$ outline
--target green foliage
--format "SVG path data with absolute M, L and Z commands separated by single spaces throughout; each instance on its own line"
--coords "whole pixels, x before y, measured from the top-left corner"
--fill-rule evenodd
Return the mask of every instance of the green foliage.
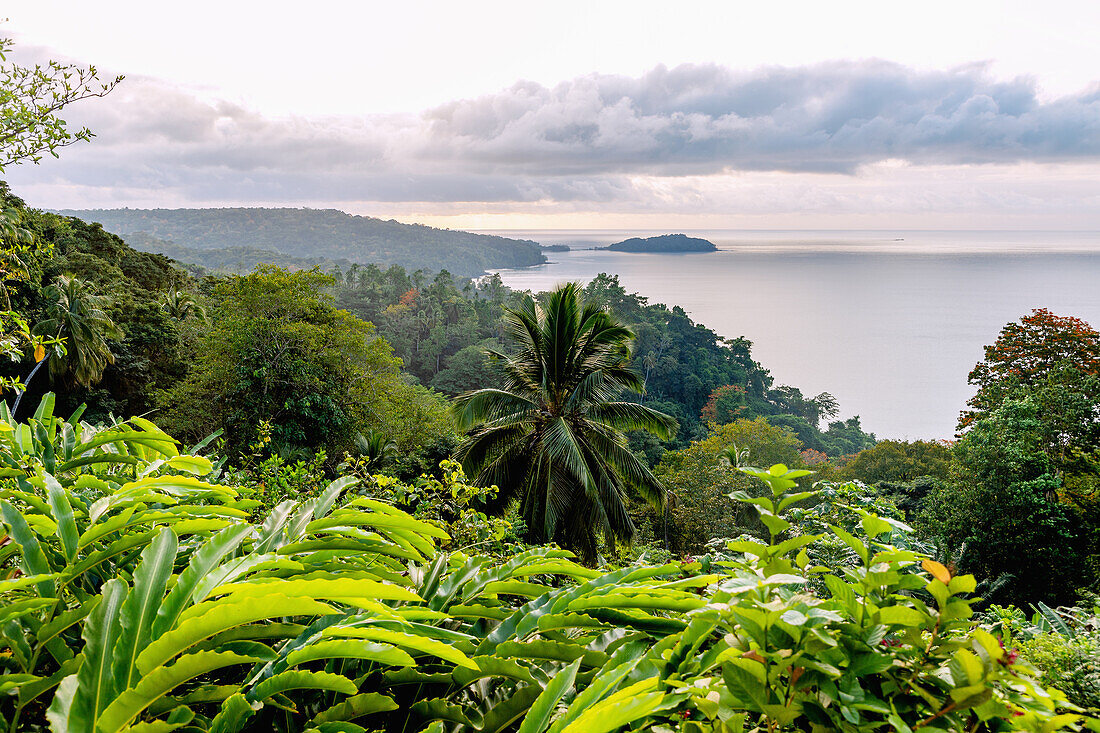
M 41 322 L 69 315 L 58 308 L 63 298 L 59 289 L 50 299 L 46 292 L 62 278 L 73 278 L 85 284 L 81 290 L 99 300 L 98 310 L 125 335 L 121 340 L 108 341 L 108 348 L 115 361 L 104 364 L 101 377 L 91 388 L 73 383 L 68 374 L 50 385 L 44 369 L 29 386 L 32 404 L 49 387 L 56 391 L 61 409 L 68 411 L 87 403 L 89 419 L 106 420 L 113 414 L 146 414 L 155 406 L 154 392 L 179 379 L 186 370 L 186 351 L 197 324 L 174 321 L 160 306 L 166 290 L 180 290 L 193 295 L 194 284 L 165 258 L 134 251 L 98 226 L 30 209 L 0 186 L 4 206 L 17 216 L 29 239 L 15 251 L 7 247 L 7 277 L 3 296 L 23 321 L 37 326 L 40 333 L 47 329 Z M 7 377 L 24 378 L 32 368 L 34 360 L 27 360 L 2 370 Z M 63 348 L 53 350 L 51 360 L 56 364 L 66 363 Z M 94 361 L 101 362 L 105 353 L 98 343 Z M 47 312 L 52 302 L 57 313 Z
M 485 507 L 492 503 L 498 493 L 497 487 L 476 486 L 469 483 L 460 464 L 446 459 L 441 465 L 441 479 L 426 474 L 413 481 L 403 482 L 395 478 L 368 472 L 373 469 L 373 463 L 346 465 L 341 467 L 346 471 L 350 469 L 356 475 L 363 470 L 361 494 L 380 500 L 408 512 L 418 519 L 425 520 L 444 527 L 449 537 L 442 547 L 465 553 L 487 553 L 503 556 L 526 548 L 519 539 L 523 532 L 522 520 L 486 515 Z
M 411 269 L 423 267 L 433 271 L 445 269 L 463 276 L 480 276 L 486 269 L 535 265 L 547 261 L 536 242 L 434 228 L 347 214 L 341 211 L 294 208 L 218 208 L 214 209 L 127 209 L 70 211 L 64 213 L 99 222 L 108 230 L 123 236 L 141 231 L 167 243 L 197 249 L 249 248 L 274 251 L 297 257 L 317 257 L 361 263 L 396 265 Z M 270 260 L 259 258 L 258 263 L 272 264 Z
M 1001 331 L 995 344 L 985 347 L 985 357 L 970 373 L 969 382 L 977 387 L 977 393 L 968 403 L 971 409 L 962 413 L 958 425 L 963 430 L 990 412 L 1020 389 L 1037 386 L 1052 378 L 1065 384 L 1100 375 L 1100 334 L 1080 319 L 1056 315 L 1045 309 L 1034 309 L 1032 313 L 1006 325 Z M 1098 418 L 1094 415 L 1076 428 L 1096 433 Z M 1095 405 L 1099 394 L 1096 383 L 1091 383 L 1087 388 Z
M 4 480 L 5 572 L 0 584 L 3 603 L 0 710 L 12 731 L 50 726 L 54 731 L 190 730 L 203 731 L 401 730 L 607 732 L 622 728 L 718 731 L 937 729 L 1071 729 L 1083 722 L 1058 694 L 1038 686 L 1029 669 L 968 620 L 971 579 L 877 540 L 889 524 L 866 512 L 853 532 L 832 528 L 860 557 L 859 565 L 838 569 L 809 567 L 803 552 L 817 537 L 789 537 L 785 510 L 805 497 L 788 493 L 805 472 L 747 470 L 767 483 L 763 496 L 746 496 L 768 525 L 770 541 L 733 543 L 725 563 L 628 567 L 605 574 L 576 565 L 562 550 L 535 547 L 506 558 L 440 551 L 452 539 L 441 526 L 371 497 L 346 495 L 356 480 L 338 479 L 313 498 L 284 502 L 255 525 L 239 516 L 246 510 L 232 489 L 191 476 L 211 470 L 209 461 L 175 454 L 174 441 L 143 421 L 102 431 L 54 419 L 47 403 L 27 426 L 8 420 L 0 456 L 21 466 Z M 829 596 L 806 594 L 807 579 L 824 576 Z M 449 468 L 448 490 L 473 491 Z
M 950 545 L 965 548 L 958 560 L 961 567 L 988 579 L 1006 573 L 1013 577 L 1001 598 L 1020 604 L 1041 601 L 1054 605 L 1073 601 L 1078 591 L 1094 582 L 1090 574 L 1087 526 L 1081 522 L 1080 510 L 1058 497 L 1063 482 L 1042 447 L 1042 419 L 1034 403 L 1027 401 L 1008 401 L 974 423 L 955 449 L 955 474 L 951 483 L 934 489 L 918 522 L 931 535 L 945 538 Z
M 167 425 L 183 436 L 195 441 L 218 429 L 225 430 L 230 454 L 242 453 L 256 438 L 255 427 L 266 421 L 272 425 L 272 448 L 277 454 L 298 449 L 324 448 L 333 456 L 352 448 L 358 433 L 373 428 L 390 435 L 415 468 L 423 450 L 444 443 L 451 430 L 443 402 L 427 391 L 405 384 L 387 344 L 375 334 L 372 326 L 333 306 L 331 297 L 322 292 L 333 280 L 314 271 L 291 273 L 275 268 L 263 268 L 252 274 L 218 281 L 214 293 L 213 325 L 201 336 L 188 380 L 161 395 Z
M 0 174 L 7 166 L 24 162 L 38 163 L 45 153 L 57 157 L 59 148 L 92 138 L 92 132 L 84 127 L 72 133 L 58 113 L 69 105 L 86 98 L 106 96 L 122 79 L 121 75 L 108 83 L 100 83 L 94 66 L 82 68 L 53 61 L 31 67 L 20 66 L 8 60 L 12 45 L 11 39 L 0 39 Z
M 1087 710 L 1093 715 L 1100 716 L 1100 634 L 1070 638 L 1057 633 L 1046 633 L 1037 635 L 1020 643 L 1019 654 L 1029 663 L 1041 670 L 1040 681 L 1046 686 L 1062 690 L 1071 702 Z
M 519 350 L 513 358 L 497 353 L 506 376 L 502 389 L 484 389 L 460 396 L 454 406 L 460 428 L 471 432 L 455 454 L 479 484 L 500 486 L 502 498 L 518 500 L 529 540 L 538 543 L 552 541 L 578 551 L 587 562 L 595 560 L 597 531 L 609 547 L 632 540 L 635 528 L 626 506 L 626 488 L 632 488 L 652 505 L 663 506 L 664 490 L 657 478 L 627 447 L 622 431 L 646 430 L 668 440 L 677 428 L 674 419 L 640 404 L 618 400 L 624 392 L 640 393 L 643 387 L 637 374 L 630 370 L 627 361 L 633 333 L 599 306 L 582 301 L 580 286 L 569 283 L 550 294 L 545 309 L 528 296 L 517 309 L 506 310 L 505 326 Z
M 693 443 L 685 449 L 666 452 L 654 471 L 672 498 L 667 516 L 661 518 L 668 524 L 665 530 L 669 549 L 676 555 L 694 555 L 703 553 L 708 542 L 715 538 L 733 538 L 745 532 L 759 532 L 764 529 L 754 514 L 745 505 L 726 501 L 725 497 L 737 490 L 751 490 L 754 482 L 744 475 L 730 468 L 730 461 L 720 462 L 718 457 L 733 447 L 738 453 L 749 451 L 739 459 L 764 464 L 781 463 L 799 466 L 799 442 L 792 434 L 771 424 L 762 417 L 712 427 L 710 437 Z
M 93 293 L 88 283 L 76 277 L 61 275 L 42 292 L 48 303 L 45 319 L 36 324 L 35 331 L 42 336 L 61 340 L 65 346 L 64 351 L 55 351 L 49 358 L 50 377 L 56 382 L 88 387 L 100 381 L 108 364 L 114 363 L 115 359 L 107 340 L 120 340 L 124 335 L 106 312 L 110 302 L 107 298 Z
M 942 441 L 907 441 L 883 440 L 871 447 L 861 451 L 850 461 L 844 465 L 841 474 L 845 479 L 858 480 L 868 484 L 874 484 L 885 481 L 904 483 L 923 476 L 946 479 L 949 473 L 951 460 L 951 448 Z

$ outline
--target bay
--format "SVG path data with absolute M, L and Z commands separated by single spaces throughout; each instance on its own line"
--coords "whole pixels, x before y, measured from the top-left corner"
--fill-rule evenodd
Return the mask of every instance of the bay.
M 1060 315 L 1074 315 L 1100 328 L 1100 232 L 904 231 L 684 231 L 716 243 L 719 252 L 695 254 L 642 254 L 592 250 L 632 236 L 648 236 L 667 232 L 598 230 L 507 230 L 492 232 L 572 248 L 567 252 L 548 252 L 551 262 L 542 266 L 498 271 L 508 287 L 541 291 L 570 280 L 587 281 L 601 272 L 618 275 L 624 287 L 657 303 L 682 306 L 693 318 L 726 338 L 743 336 L 753 342 L 753 356 L 771 371 L 777 384 L 792 384 L 810 396 L 826 390 L 839 399 L 842 417 L 859 415 L 864 427 L 882 438 L 945 439 L 953 437 L 956 418 L 973 392 L 966 377 L 1003 325 L 1043 306 Z

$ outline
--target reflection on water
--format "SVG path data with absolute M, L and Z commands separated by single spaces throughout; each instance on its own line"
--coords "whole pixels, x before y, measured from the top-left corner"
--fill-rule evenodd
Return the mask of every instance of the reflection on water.
M 965 377 L 1004 324 L 1040 307 L 1083 318 L 1100 328 L 1100 232 L 684 232 L 712 240 L 720 249 L 719 253 L 656 255 L 590 250 L 632 236 L 662 233 L 611 231 L 500 232 L 549 244 L 568 243 L 572 251 L 549 253 L 549 265 L 499 272 L 507 286 L 541 291 L 568 280 L 586 280 L 600 272 L 617 273 L 626 288 L 658 302 L 684 307 L 695 319 L 726 337 L 744 336 L 754 342 L 754 356 L 771 371 L 777 383 L 794 384 L 810 395 L 829 390 L 840 400 L 843 415 L 860 414 L 865 427 L 882 437 L 943 438 L 952 436 L 956 417 L 971 393 Z

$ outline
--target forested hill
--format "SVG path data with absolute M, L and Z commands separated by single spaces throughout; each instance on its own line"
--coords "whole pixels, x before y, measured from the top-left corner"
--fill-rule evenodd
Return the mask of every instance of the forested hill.
M 248 274 L 261 264 L 271 264 L 293 271 L 311 269 L 316 266 L 326 273 L 335 267 L 346 269 L 355 264 L 344 258 L 336 259 L 325 257 L 300 257 L 272 250 L 253 247 L 231 247 L 208 249 L 188 247 L 157 238 L 145 232 L 137 232 L 126 237 L 126 243 L 136 250 L 149 253 L 161 254 L 176 261 L 195 274 Z
M 120 209 L 66 210 L 58 213 L 100 223 L 106 230 L 127 238 L 139 232 L 175 245 L 196 249 L 255 248 L 305 258 L 319 258 L 385 265 L 399 265 L 408 269 L 447 270 L 458 276 L 476 276 L 491 268 L 528 266 L 546 262 L 537 242 L 441 229 L 349 214 L 334 209 L 278 208 L 211 208 L 207 209 Z

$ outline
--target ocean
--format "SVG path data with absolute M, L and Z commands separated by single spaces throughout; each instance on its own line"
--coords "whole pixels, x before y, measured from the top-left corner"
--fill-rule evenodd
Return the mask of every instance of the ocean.
M 569 252 L 548 252 L 548 265 L 497 271 L 508 287 L 541 291 L 570 280 L 587 281 L 599 273 L 617 274 L 624 287 L 655 302 L 681 306 L 696 320 L 725 338 L 744 337 L 753 342 L 753 356 L 772 373 L 776 383 L 796 386 L 809 396 L 828 391 L 839 400 L 842 418 L 859 415 L 864 428 L 885 439 L 951 439 L 958 415 L 973 392 L 966 377 L 1005 324 L 1039 307 L 1082 318 L 1100 329 L 1100 232 L 915 231 L 683 231 L 715 242 L 719 252 L 694 254 L 640 254 L 592 250 L 632 236 L 649 236 L 668 232 L 591 230 L 492 231 L 492 233 L 570 246 Z

